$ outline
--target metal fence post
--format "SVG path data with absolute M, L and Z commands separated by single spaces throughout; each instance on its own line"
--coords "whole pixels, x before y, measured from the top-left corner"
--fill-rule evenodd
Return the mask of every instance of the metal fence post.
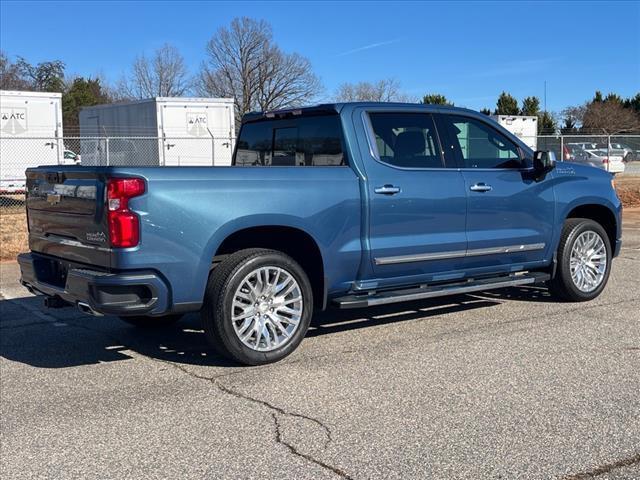
M 105 146 L 106 162 L 106 166 L 109 166 L 109 137 L 106 137 Z
M 611 145 L 611 137 L 609 134 L 607 137 L 607 154 L 608 160 L 607 167 L 607 171 L 610 171 L 611 167 L 610 159 L 611 155 L 610 153 Z
M 561 133 L 560 136 L 560 153 L 561 161 L 565 161 L 564 148 L 564 137 Z

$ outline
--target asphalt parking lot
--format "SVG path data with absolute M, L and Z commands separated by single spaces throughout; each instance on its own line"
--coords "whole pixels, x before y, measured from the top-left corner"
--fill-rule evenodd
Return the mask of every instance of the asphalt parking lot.
M 640 222 L 637 216 L 626 223 L 623 249 L 604 295 L 587 304 L 554 303 L 542 288 L 523 288 L 348 312 L 330 312 L 320 315 L 300 348 L 283 362 L 253 369 L 226 363 L 208 348 L 195 314 L 175 326 L 151 332 L 140 332 L 112 317 L 92 318 L 69 309 L 47 310 L 16 283 L 16 264 L 2 263 L 0 367 L 1 379 L 1 476 L 4 480 L 23 478 L 351 478 L 640 479 Z

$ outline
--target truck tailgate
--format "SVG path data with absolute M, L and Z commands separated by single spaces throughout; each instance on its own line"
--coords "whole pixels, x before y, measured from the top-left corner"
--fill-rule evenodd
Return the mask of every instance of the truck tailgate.
M 29 245 L 31 250 L 69 260 L 109 268 L 111 254 L 106 214 L 105 177 L 94 169 L 83 167 L 61 167 L 51 166 L 27 170 L 27 196 L 26 200 L 29 231 Z

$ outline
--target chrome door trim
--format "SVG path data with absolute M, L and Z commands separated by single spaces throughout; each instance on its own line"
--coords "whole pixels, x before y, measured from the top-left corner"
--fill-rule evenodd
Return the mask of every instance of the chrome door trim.
M 502 254 L 526 251 L 530 251 L 541 250 L 545 248 L 546 244 L 544 243 L 537 243 L 533 244 L 515 245 L 503 247 L 495 247 L 480 249 L 468 250 L 465 256 L 477 256 L 497 254 Z
M 431 253 L 424 254 L 406 255 L 386 257 L 375 258 L 376 265 L 383 265 L 405 263 L 425 261 L 436 260 L 440 260 L 465 257 L 466 255 L 466 251 L 463 250 L 459 251 L 454 251 Z
M 374 259 L 376 265 L 385 265 L 406 263 L 448 259 L 489 255 L 502 254 L 518 252 L 541 250 L 545 248 L 546 243 L 536 243 L 534 244 L 515 245 L 500 247 L 494 247 L 461 251 L 463 250 L 420 254 L 406 255 L 386 257 L 380 257 Z

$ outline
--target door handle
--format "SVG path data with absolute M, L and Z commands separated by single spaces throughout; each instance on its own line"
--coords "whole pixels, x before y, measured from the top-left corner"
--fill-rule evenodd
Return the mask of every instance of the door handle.
M 486 183 L 478 183 L 471 186 L 470 185 L 470 190 L 476 192 L 487 192 L 492 190 L 492 187 L 489 185 L 484 184 Z
M 393 195 L 398 193 L 401 191 L 400 187 L 394 186 L 389 184 L 385 184 L 384 186 L 375 188 L 374 191 L 376 194 Z

